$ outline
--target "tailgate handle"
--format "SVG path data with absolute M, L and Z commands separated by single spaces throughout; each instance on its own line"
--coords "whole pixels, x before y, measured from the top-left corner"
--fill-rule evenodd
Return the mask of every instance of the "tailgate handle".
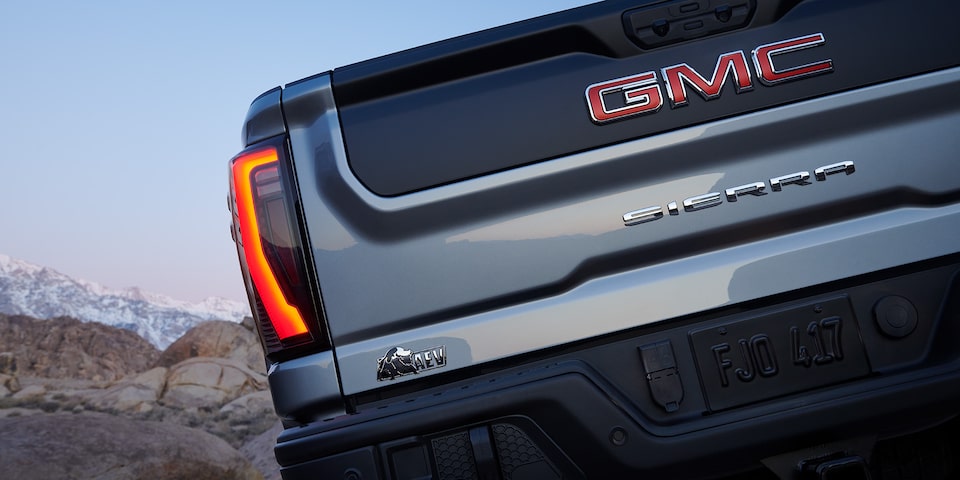
M 623 14 L 623 20 L 627 35 L 640 47 L 650 49 L 743 27 L 749 23 L 756 9 L 755 0 L 680 0 L 660 5 L 629 10 Z

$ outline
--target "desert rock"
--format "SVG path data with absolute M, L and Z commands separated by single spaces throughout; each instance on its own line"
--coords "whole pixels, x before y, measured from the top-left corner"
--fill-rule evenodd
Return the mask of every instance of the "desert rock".
M 240 449 L 241 453 L 252 462 L 255 467 L 261 472 L 266 480 L 280 480 L 281 478 L 277 461 L 273 449 L 279 435 L 283 430 L 281 422 L 277 421 L 272 427 L 251 440 Z
M 203 431 L 169 423 L 136 421 L 103 414 L 64 414 L 38 415 L 0 419 L 0 478 L 141 479 L 159 480 L 189 478 L 205 479 L 224 478 L 247 480 L 259 479 L 263 476 L 237 451 L 224 441 Z
M 0 352 L 0 374 L 7 374 L 9 375 L 16 374 L 17 370 L 17 363 L 15 355 L 11 352 Z
M 19 399 L 38 398 L 44 396 L 46 390 L 44 386 L 40 385 L 30 385 L 23 388 L 19 391 L 14 394 L 13 398 Z
M 172 344 L 162 353 L 157 362 L 158 366 L 170 367 L 185 360 L 197 357 L 216 357 L 239 361 L 248 368 L 262 374 L 266 374 L 263 358 L 263 353 L 257 334 L 246 328 L 241 324 L 224 321 L 208 321 L 200 324 L 193 328 Z
M 92 402 L 96 407 L 103 409 L 111 408 L 122 411 L 139 413 L 146 412 L 152 409 L 162 394 L 166 384 L 167 368 L 157 367 L 135 376 L 123 380 L 108 388 L 101 394 L 96 397 Z
M 0 398 L 8 396 L 17 392 L 21 389 L 19 381 L 16 376 L 7 374 L 0 374 Z
M 220 409 L 220 413 L 227 414 L 235 414 L 241 416 L 248 416 L 258 414 L 266 414 L 270 415 L 274 414 L 274 407 L 271 395 L 269 390 L 265 390 L 248 394 L 229 402 Z
M 226 403 L 247 394 L 266 389 L 266 379 L 264 375 L 250 369 L 239 361 L 219 358 L 197 357 L 179 363 L 170 368 L 166 382 L 166 387 L 161 400 L 166 405 L 184 408 L 221 407 Z
M 8 370 L 12 369 L 20 376 L 34 376 L 50 378 L 117 380 L 129 374 L 144 371 L 154 364 L 160 352 L 151 344 L 133 332 L 93 322 L 85 323 L 75 319 L 64 317 L 47 320 L 40 320 L 24 316 L 10 316 L 0 314 L 0 331 L 4 332 L 0 339 L 1 364 Z

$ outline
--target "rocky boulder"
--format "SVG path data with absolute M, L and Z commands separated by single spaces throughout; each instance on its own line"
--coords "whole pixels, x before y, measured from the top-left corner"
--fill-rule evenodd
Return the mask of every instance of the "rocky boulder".
M 220 358 L 196 357 L 178 363 L 170 368 L 167 374 L 165 388 L 160 401 L 167 406 L 186 408 L 219 408 L 228 402 L 248 394 L 267 389 L 266 376 L 249 368 L 241 361 Z
M 135 421 L 110 415 L 89 413 L 38 415 L 0 419 L 0 478 L 143 479 L 159 480 L 188 478 L 205 479 L 225 478 L 247 480 L 262 479 L 261 473 L 235 449 L 219 438 L 200 430 L 169 423 Z
M 41 385 L 30 385 L 21 389 L 13 394 L 13 398 L 18 399 L 39 399 L 43 397 L 47 392 L 46 388 Z
M 128 377 L 107 388 L 101 393 L 94 395 L 90 402 L 94 407 L 105 410 L 112 409 L 125 412 L 143 413 L 152 410 L 163 393 L 166 385 L 168 369 L 161 367 L 157 367 L 135 376 Z
M 237 361 L 254 371 L 266 374 L 262 348 L 256 333 L 242 324 L 224 321 L 208 321 L 195 326 L 167 348 L 160 356 L 156 366 L 169 367 L 188 359 L 198 357 L 218 357 Z
M 129 374 L 145 371 L 155 363 L 160 353 L 154 346 L 134 332 L 93 322 L 86 323 L 75 319 L 64 317 L 47 320 L 41 320 L 19 315 L 10 316 L 0 314 L 0 366 L 6 374 L 15 373 L 20 377 L 33 376 L 48 378 L 86 379 L 104 381 L 117 380 Z
M 0 374 L 12 375 L 17 373 L 17 363 L 15 355 L 11 352 L 0 352 Z
M 265 376 L 248 368 L 236 360 L 206 357 L 194 357 L 169 367 L 157 367 L 137 375 L 131 375 L 100 390 L 88 390 L 77 394 L 96 409 L 133 413 L 147 413 L 158 405 L 178 409 L 194 409 L 219 410 L 223 414 L 247 416 L 272 412 L 273 407 Z
M 252 462 L 255 467 L 263 474 L 265 480 L 281 480 L 280 469 L 274 454 L 274 448 L 278 437 L 283 430 L 281 422 L 277 420 L 272 427 L 252 439 L 240 448 L 241 453 Z
M 241 417 L 247 417 L 255 415 L 270 415 L 274 414 L 274 406 L 271 394 L 269 390 L 263 390 L 242 396 L 231 401 L 220 408 L 219 412 L 228 415 L 235 415 Z
M 18 378 L 14 375 L 0 374 L 0 398 L 2 398 L 18 392 L 21 388 Z

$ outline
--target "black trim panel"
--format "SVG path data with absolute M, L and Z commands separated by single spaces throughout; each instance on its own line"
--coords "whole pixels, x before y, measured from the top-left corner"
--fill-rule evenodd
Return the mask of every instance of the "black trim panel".
M 351 168 L 364 185 L 379 195 L 394 196 L 701 123 L 864 86 L 960 65 L 960 32 L 952 20 L 960 16 L 960 2 L 860 1 L 804 2 L 774 23 L 644 52 L 636 47 L 630 56 L 620 19 L 624 6 L 616 3 L 593 7 L 582 28 L 570 24 L 572 16 L 567 12 L 433 45 L 339 69 L 333 72 L 333 89 L 337 99 Z M 687 106 L 675 109 L 665 106 L 658 112 L 601 125 L 592 123 L 583 93 L 588 85 L 686 62 L 702 74 L 710 76 L 720 54 L 741 50 L 748 56 L 756 46 L 820 32 L 826 37 L 825 45 L 777 56 L 778 69 L 831 58 L 836 69 L 832 73 L 767 87 L 758 82 L 754 65 L 750 65 L 755 89 L 738 94 L 727 84 L 720 98 L 709 102 L 693 94 Z M 499 51 L 481 48 L 480 41 L 493 45 L 499 36 L 519 37 L 528 28 L 525 46 L 546 49 L 546 58 L 534 55 L 527 64 L 500 63 L 484 58 Z M 570 37 L 584 36 L 569 42 L 586 45 L 583 49 L 562 48 L 556 52 L 540 44 Z M 440 52 L 445 62 L 426 63 L 413 70 L 404 69 Z M 616 33 L 618 40 L 597 36 L 601 25 Z M 418 77 L 436 76 L 436 81 L 413 81 L 412 72 Z M 596 12 L 602 8 L 609 10 L 605 17 Z
M 545 461 L 541 471 L 567 472 L 565 478 L 632 478 L 640 474 L 654 478 L 712 477 L 758 467 L 766 459 L 820 444 L 893 437 L 935 425 L 957 415 L 960 398 L 960 352 L 954 340 L 960 327 L 960 264 L 933 267 L 928 263 L 923 271 L 896 269 L 872 276 L 871 281 L 718 317 L 710 316 L 672 322 L 625 337 L 611 338 L 554 356 L 552 361 L 539 361 L 432 388 L 416 389 L 393 398 L 365 402 L 352 414 L 285 430 L 279 437 L 275 453 L 287 479 L 339 473 L 343 454 L 368 459 L 372 452 L 387 469 L 401 468 L 427 472 L 441 442 L 472 446 L 474 462 L 457 463 L 476 472 L 491 455 L 503 466 L 503 455 L 490 453 L 503 442 L 496 437 L 497 425 L 512 424 L 534 443 Z M 727 329 L 731 338 L 739 335 L 732 322 L 789 313 L 803 320 L 833 317 L 839 310 L 850 323 L 846 334 L 862 338 L 870 363 L 867 376 L 827 380 L 834 385 L 805 385 L 802 392 L 771 390 L 763 385 L 768 379 L 739 380 L 742 400 L 719 411 L 710 407 L 704 394 L 704 377 L 716 373 L 695 366 L 690 338 L 710 329 Z M 907 299 L 916 309 L 918 326 L 905 336 L 891 336 L 884 327 L 884 299 L 893 296 Z M 680 393 L 669 402 L 658 402 L 658 381 L 679 378 L 669 389 Z M 753 322 L 751 332 L 776 325 Z M 779 363 L 786 364 L 791 354 L 780 351 Z M 504 472 L 502 478 L 518 478 Z

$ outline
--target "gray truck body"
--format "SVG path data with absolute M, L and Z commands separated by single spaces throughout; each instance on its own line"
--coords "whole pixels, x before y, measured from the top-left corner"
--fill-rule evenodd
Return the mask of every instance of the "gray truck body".
M 849 79 L 865 62 L 894 62 L 901 57 L 873 47 L 898 2 L 852 2 L 846 7 L 804 1 L 771 15 L 766 24 L 610 57 L 574 51 L 384 95 L 338 102 L 351 95 L 352 68 L 338 88 L 338 71 L 301 80 L 255 100 L 244 128 L 245 146 L 282 135 L 288 145 L 297 217 L 322 317 L 313 320 L 330 345 L 268 360 L 273 401 L 290 428 L 280 436 L 277 454 L 287 479 L 354 470 L 382 478 L 525 478 L 511 468 L 500 432 L 508 425 L 536 444 L 548 470 L 529 470 L 558 476 L 643 475 L 661 478 L 731 476 L 763 464 L 782 478 L 799 478 L 802 461 L 828 462 L 811 453 L 796 453 L 788 469 L 769 459 L 816 445 L 838 443 L 823 451 L 877 473 L 877 463 L 857 448 L 869 437 L 867 452 L 880 440 L 950 420 L 959 410 L 960 350 L 955 337 L 953 273 L 960 271 L 960 65 L 958 31 L 941 31 L 941 22 L 924 13 L 909 17 L 951 43 L 914 71 L 890 72 L 859 84 Z M 591 117 L 590 85 L 652 70 L 662 93 L 663 108 L 605 123 Z M 458 149 L 495 157 L 519 142 L 554 142 L 567 152 L 421 178 L 376 178 L 366 147 L 392 152 L 385 169 L 430 169 L 438 162 L 456 164 L 458 155 L 434 157 Z M 763 81 L 762 46 L 818 34 L 826 41 L 775 56 L 780 71 L 828 59 L 833 69 L 783 84 Z M 687 62 L 707 80 L 724 74 L 727 84 L 708 100 L 690 89 L 686 105 L 672 104 L 668 68 Z M 567 146 L 574 139 L 538 124 L 549 116 L 575 117 L 576 127 L 591 132 L 615 128 L 623 138 L 600 138 L 584 149 Z M 462 476 L 445 473 L 439 440 L 460 439 L 471 453 Z M 751 75 L 750 89 L 735 90 L 730 72 L 718 73 L 724 53 L 741 52 Z M 415 119 L 446 113 L 438 122 L 474 132 L 417 131 Z M 588 17 L 601 8 L 630 13 L 632 6 L 585 7 L 562 18 Z M 385 368 L 392 351 L 406 354 L 413 369 Z M 862 31 L 839 20 L 875 12 Z M 835 349 L 816 357 L 813 352 L 836 335 Z M 595 445 L 582 452 L 571 438 L 590 439 Z M 699 116 L 672 127 L 673 114 Z M 479 35 L 504 36 L 537 24 Z M 947 7 L 934 1 L 909 7 Z

